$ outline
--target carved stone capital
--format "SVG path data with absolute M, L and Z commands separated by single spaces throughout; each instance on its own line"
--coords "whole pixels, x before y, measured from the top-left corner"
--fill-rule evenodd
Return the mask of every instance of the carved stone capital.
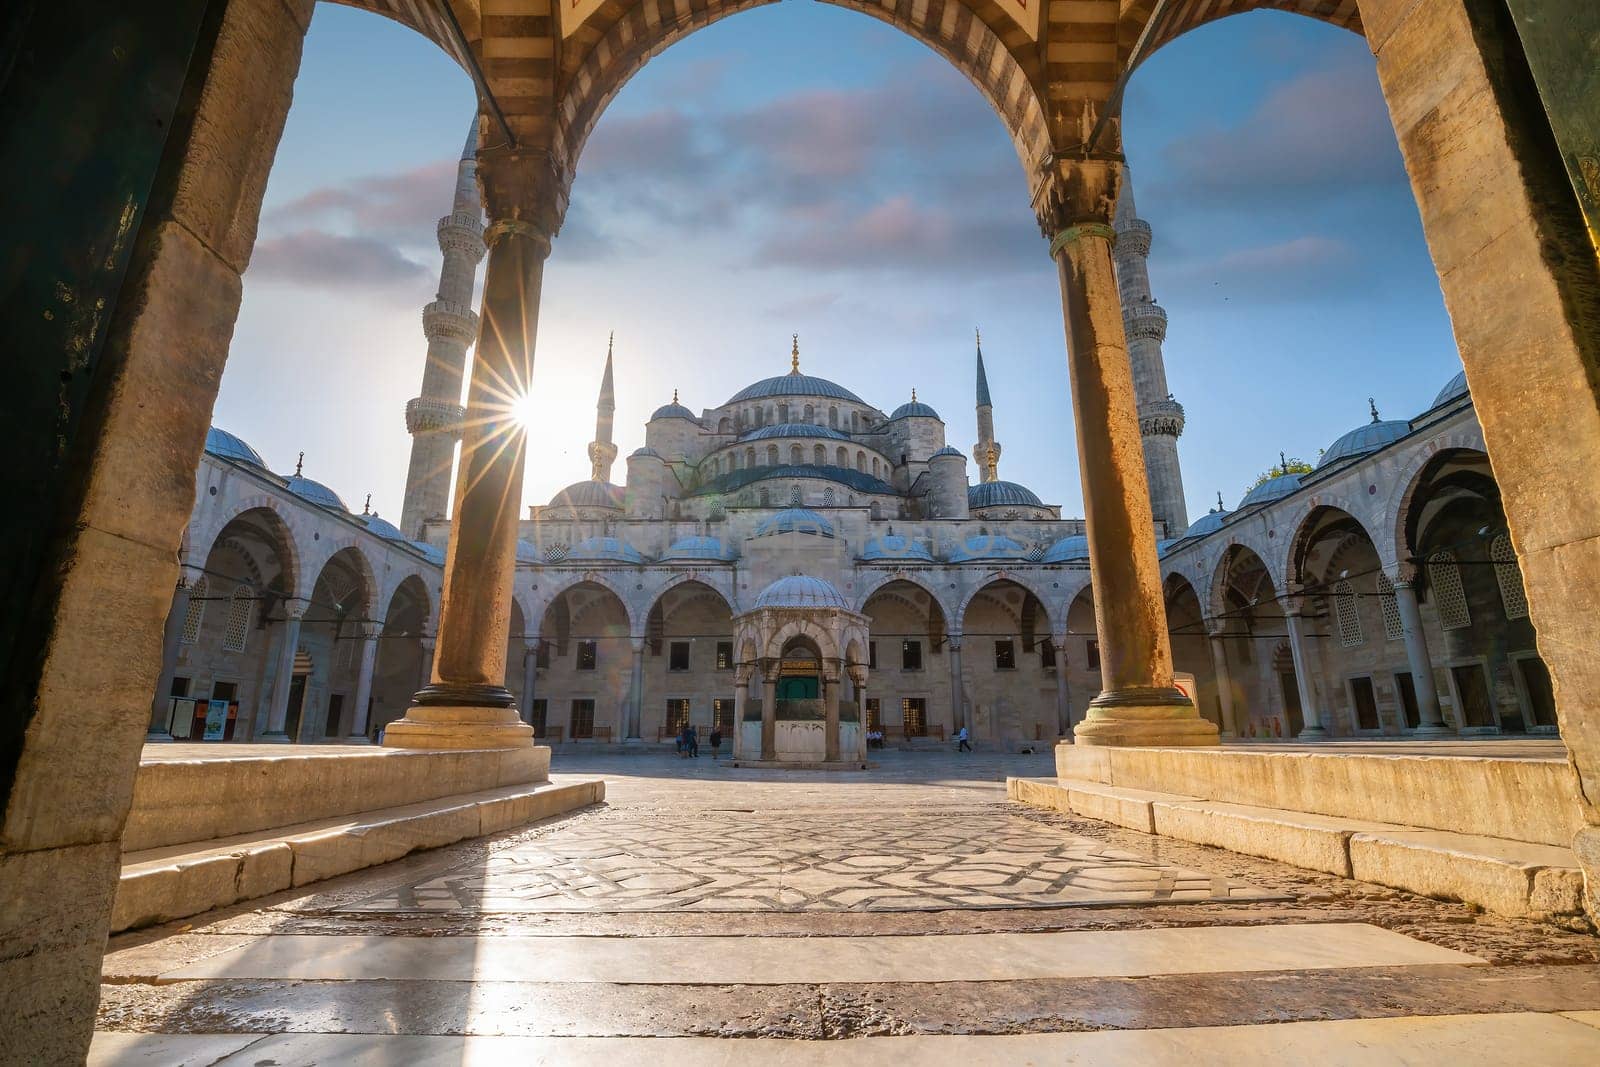
M 408 432 L 413 435 L 430 434 L 449 434 L 459 437 L 466 410 L 460 404 L 433 398 L 419 397 L 407 402 L 406 417 Z
M 1141 436 L 1159 435 L 1177 437 L 1182 434 L 1185 424 L 1185 416 L 1183 406 L 1174 400 L 1162 400 L 1140 405 L 1138 410 Z
M 550 241 L 558 232 L 568 205 L 570 178 L 548 150 L 504 147 L 479 149 L 476 168 L 478 181 L 490 223 L 485 235 L 490 247 L 513 234 L 541 241 L 547 254 Z
M 1082 235 L 1100 236 L 1109 241 L 1115 240 L 1117 233 L 1111 228 L 1123 169 L 1120 161 L 1109 159 L 1073 159 L 1056 154 L 1043 163 L 1036 181 L 1032 201 L 1036 217 L 1044 237 L 1052 242 L 1053 253 L 1063 241 Z

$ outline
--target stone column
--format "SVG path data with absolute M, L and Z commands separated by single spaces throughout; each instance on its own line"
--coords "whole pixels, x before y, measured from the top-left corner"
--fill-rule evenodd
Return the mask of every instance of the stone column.
M 285 731 L 287 710 L 293 679 L 293 671 L 301 623 L 307 606 L 303 603 L 285 602 L 285 616 L 282 627 L 280 648 L 266 730 L 259 741 L 273 743 L 285 743 L 289 741 Z
M 1218 627 L 1208 627 L 1208 637 L 1214 668 L 1215 682 L 1217 689 L 1222 722 L 1221 737 L 1240 737 L 1240 730 L 1236 718 L 1231 677 L 1226 656 L 1224 629 Z
M 775 743 L 776 727 L 775 711 L 776 707 L 776 693 L 778 677 L 776 665 L 772 674 L 763 674 L 763 694 L 761 740 L 761 760 L 770 762 L 776 759 Z
M 489 248 L 478 342 L 473 361 L 456 482 L 453 523 L 447 551 L 436 654 L 431 682 L 417 693 L 407 715 L 386 730 L 385 745 L 407 748 L 518 748 L 532 745 L 532 730 L 517 714 L 513 695 L 504 687 L 527 434 L 515 411 L 531 385 L 543 266 L 565 204 L 564 189 L 548 154 L 500 146 L 479 152 L 477 176 L 491 222 L 484 237 Z
M 822 678 L 825 718 L 825 751 L 824 758 L 826 762 L 837 762 L 840 758 L 840 692 L 843 676 L 829 676 L 824 674 Z
M 964 685 L 961 655 L 962 639 L 960 634 L 951 634 L 947 640 L 950 651 L 952 701 L 952 732 L 958 731 L 965 723 Z
M 419 645 L 422 653 L 421 657 L 419 686 L 425 685 L 432 675 L 432 670 L 436 645 L 436 637 L 429 635 L 419 637 Z
M 1325 740 L 1328 734 L 1322 724 L 1320 709 L 1316 704 L 1310 670 L 1309 656 L 1305 644 L 1304 625 L 1299 604 L 1294 604 L 1285 614 L 1286 623 L 1304 723 L 1299 739 L 1305 741 Z
M 1055 156 L 1046 162 L 1034 206 L 1058 268 L 1066 325 L 1069 373 L 1083 490 L 1103 684 L 1076 733 L 1077 743 L 1092 745 L 1209 745 L 1217 743 L 1218 731 L 1173 684 L 1173 668 L 1134 386 L 1112 256 L 1115 234 L 1111 225 L 1121 165 L 1111 160 L 1072 161 Z
M 733 758 L 737 760 L 743 757 L 743 724 L 748 698 L 751 670 L 747 667 L 737 667 L 735 673 L 735 684 L 732 739 Z
M 1423 628 L 1419 605 L 1413 582 L 1414 574 L 1407 570 L 1394 580 L 1393 585 L 1402 627 L 1402 634 L 1417 701 L 1420 725 L 1412 735 L 1423 737 L 1446 737 L 1453 733 L 1444 721 L 1440 707 L 1433 667 Z
M 643 696 L 643 664 L 646 639 L 642 637 L 635 637 L 631 639 L 632 659 L 629 695 L 626 706 L 625 739 L 630 740 L 640 739 L 641 731 Z
M 381 626 L 370 624 L 364 637 L 355 698 L 355 706 L 350 736 L 365 738 L 367 734 L 369 709 L 374 668 Z
M 531 725 L 533 711 L 532 707 L 535 694 L 537 665 L 540 640 L 536 638 L 526 644 L 523 659 L 523 673 L 522 718 Z
M 175 673 L 183 629 L 190 603 L 190 590 L 180 579 L 164 626 L 161 670 L 152 704 L 151 717 L 145 742 L 168 742 L 173 740 L 170 733 L 170 692 Z
M 867 758 L 868 750 L 866 737 L 868 722 L 866 703 L 867 699 L 867 680 L 866 669 L 862 666 L 851 676 L 854 688 L 854 698 L 857 704 L 857 738 L 855 758 L 864 762 Z
M 1069 664 L 1067 656 L 1067 642 L 1064 635 L 1053 639 L 1056 655 L 1056 707 L 1059 738 L 1070 738 L 1072 734 L 1069 676 Z

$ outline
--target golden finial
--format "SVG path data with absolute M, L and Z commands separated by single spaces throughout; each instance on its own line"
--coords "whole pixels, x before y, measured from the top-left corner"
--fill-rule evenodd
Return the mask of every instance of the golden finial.
M 371 493 L 367 493 L 366 496 L 363 509 L 363 515 L 367 515 L 370 514 Z
M 674 390 L 672 401 L 676 405 L 679 401 L 679 392 L 676 387 Z
M 295 472 L 295 476 L 298 477 L 302 476 L 302 469 L 305 452 L 300 450 L 297 460 Z
M 915 387 L 913 387 L 911 391 L 911 399 L 912 403 L 917 403 L 917 396 Z
M 975 343 L 977 348 L 981 353 L 981 330 L 975 326 Z
M 792 336 L 791 367 L 791 374 L 799 374 L 799 362 L 798 335 L 797 333 Z

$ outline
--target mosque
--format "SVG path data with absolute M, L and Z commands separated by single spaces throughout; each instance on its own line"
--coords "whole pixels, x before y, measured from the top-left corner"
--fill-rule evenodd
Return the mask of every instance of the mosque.
M 999 473 L 1002 453 L 980 340 L 975 351 L 978 439 L 967 453 L 949 443 L 938 411 L 916 396 L 886 412 L 841 384 L 803 372 L 799 338 L 790 339 L 787 372 L 764 378 L 697 412 L 676 395 L 653 413 L 616 483 L 614 363 L 606 352 L 588 473 L 521 521 L 506 683 L 540 740 L 555 744 L 666 744 L 685 723 L 720 729 L 746 757 L 762 739 L 743 714 L 746 703 L 791 710 L 778 745 L 815 746 L 817 759 L 864 753 L 868 735 L 900 747 L 937 744 L 965 726 L 976 743 L 1014 750 L 1067 736 L 1101 686 L 1085 525 Z M 1167 316 L 1151 297 L 1145 266 L 1152 234 L 1125 192 L 1118 211 L 1116 255 L 1174 656 L 1202 712 L 1231 737 L 1425 737 L 1555 733 L 1551 680 L 1537 654 L 1518 567 L 1464 374 L 1447 383 L 1427 411 L 1387 421 L 1375 410 L 1308 464 L 1286 459 L 1236 504 L 1188 521 L 1177 448 L 1185 411 L 1167 390 L 1162 352 Z M 453 208 L 437 225 L 443 265 L 438 296 L 422 313 L 428 349 L 420 395 L 405 410 L 414 448 L 398 526 L 303 474 L 278 475 L 246 441 L 213 427 L 199 471 L 151 724 L 151 738 L 317 742 L 369 737 L 400 716 L 429 676 L 449 525 L 447 510 L 466 358 L 479 324 L 470 305 L 484 234 L 470 149 L 461 158 Z

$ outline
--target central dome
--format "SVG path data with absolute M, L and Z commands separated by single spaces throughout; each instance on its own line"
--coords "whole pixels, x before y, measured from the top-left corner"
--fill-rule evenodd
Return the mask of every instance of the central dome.
M 808 396 L 843 400 L 864 405 L 864 401 L 847 389 L 829 380 L 795 372 L 762 380 L 746 387 L 729 399 L 728 405 L 755 399 L 783 396 Z
M 756 608 L 832 608 L 848 610 L 850 605 L 836 588 L 821 578 L 803 575 L 792 575 L 777 580 L 764 589 L 758 596 L 755 602 Z

